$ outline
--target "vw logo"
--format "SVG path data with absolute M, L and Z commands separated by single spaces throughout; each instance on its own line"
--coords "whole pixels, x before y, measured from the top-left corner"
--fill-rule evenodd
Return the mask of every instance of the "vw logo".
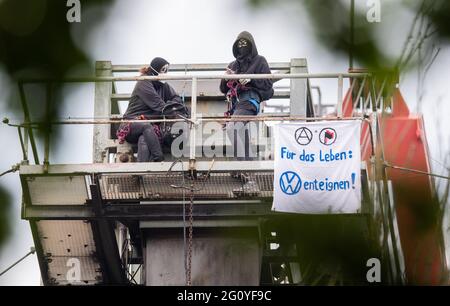
M 300 176 L 296 173 L 292 171 L 285 171 L 281 176 L 279 181 L 282 192 L 288 195 L 292 195 L 296 194 L 300 191 L 302 183 L 301 180 Z

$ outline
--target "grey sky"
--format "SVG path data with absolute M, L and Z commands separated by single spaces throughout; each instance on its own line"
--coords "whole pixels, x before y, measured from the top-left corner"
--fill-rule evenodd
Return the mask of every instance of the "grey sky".
M 272 6 L 258 10 L 246 7 L 246 1 L 234 0 L 197 0 L 193 1 L 171 0 L 157 1 L 135 0 L 118 0 L 103 24 L 94 30 L 89 27 L 89 20 L 95 19 L 96 11 L 82 11 L 82 23 L 73 26 L 72 34 L 81 48 L 87 51 L 93 60 L 110 60 L 115 64 L 147 64 L 154 56 L 163 56 L 173 63 L 228 62 L 232 60 L 231 45 L 239 31 L 248 30 L 254 35 L 259 52 L 270 61 L 287 61 L 295 57 L 307 57 L 310 72 L 346 72 L 348 60 L 323 49 L 314 39 L 305 13 L 286 4 L 280 7 Z M 441 162 L 450 151 L 450 122 L 447 118 L 450 113 L 450 90 L 448 84 L 450 73 L 446 68 L 450 66 L 450 47 L 445 44 L 429 74 L 425 84 L 423 109 L 431 158 Z M 1 177 L 1 183 L 8 188 L 13 196 L 14 207 L 11 216 L 14 228 L 9 242 L 0 253 L 0 271 L 26 253 L 33 244 L 28 222 L 20 220 L 21 190 L 18 174 Z M 52 150 L 51 163 L 89 163 L 92 159 L 92 126 L 70 126 L 64 127 L 60 145 Z M 386 42 L 386 48 L 395 53 L 400 49 L 412 18 L 408 11 L 400 14 L 387 10 L 382 12 L 382 22 L 377 26 L 379 39 Z M 67 105 L 63 116 L 78 116 L 89 117 L 93 115 L 94 85 L 69 85 L 67 89 Z M 0 285 L 39 285 L 40 277 L 36 256 L 31 256 L 0 279 Z M 17 130 L 1 125 L 0 138 L 7 148 L 2 150 L 0 170 L 4 171 L 21 159 Z M 411 109 L 416 109 L 416 95 L 417 75 L 413 71 L 401 79 L 401 90 Z M 336 83 L 324 81 L 314 83 L 322 86 L 325 103 L 334 102 L 336 98 Z M 5 108 L 5 94 L 4 90 L 0 94 L 0 117 L 14 117 Z M 443 167 L 432 161 L 433 171 L 443 174 Z M 119 86 L 119 91 L 123 92 L 131 90 L 133 83 Z M 85 30 L 89 35 L 86 41 L 77 40 Z M 0 70 L 0 87 L 4 88 L 5 81 Z

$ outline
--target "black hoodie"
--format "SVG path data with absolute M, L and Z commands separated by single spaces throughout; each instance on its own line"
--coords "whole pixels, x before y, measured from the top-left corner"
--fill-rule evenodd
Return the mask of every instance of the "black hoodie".
M 270 74 L 271 72 L 267 61 L 263 56 L 259 55 L 252 35 L 248 31 L 243 31 L 237 37 L 233 45 L 233 54 L 236 59 L 228 65 L 228 68 L 232 70 L 237 74 Z M 269 100 L 273 95 L 274 93 L 272 80 L 268 79 L 253 79 L 245 85 L 248 88 L 255 91 L 260 97 L 261 101 Z M 238 56 L 237 44 L 240 39 L 245 39 L 250 42 L 251 47 L 251 51 L 244 59 L 239 59 Z M 226 80 L 222 80 L 220 84 L 220 91 L 225 94 L 229 91 Z
M 181 103 L 184 101 L 176 94 L 174 89 L 168 84 L 157 81 L 145 80 L 141 80 L 137 82 L 132 94 L 128 107 L 124 115 L 124 119 L 133 119 L 141 115 L 143 115 L 148 118 L 156 117 L 160 116 L 164 107 L 169 100 Z

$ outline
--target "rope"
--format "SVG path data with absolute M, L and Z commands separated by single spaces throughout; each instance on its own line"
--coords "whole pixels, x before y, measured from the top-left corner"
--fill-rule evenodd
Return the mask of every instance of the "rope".
M 408 168 L 396 166 L 392 165 L 387 162 L 384 162 L 384 165 L 387 167 L 403 171 L 411 172 L 421 174 L 445 179 L 450 180 L 450 176 L 446 176 L 433 173 L 419 170 Z
M 18 264 L 22 261 L 27 257 L 30 255 L 35 253 L 36 251 L 34 247 L 31 247 L 29 252 L 24 256 L 11 265 L 6 269 L 2 272 L 1 271 L 0 276 L 4 275 L 4 274 Z
M 0 174 L 0 177 L 9 173 L 12 173 L 18 171 L 20 167 L 20 164 L 15 164 L 17 165 L 13 165 L 10 170 L 4 171 L 4 172 Z

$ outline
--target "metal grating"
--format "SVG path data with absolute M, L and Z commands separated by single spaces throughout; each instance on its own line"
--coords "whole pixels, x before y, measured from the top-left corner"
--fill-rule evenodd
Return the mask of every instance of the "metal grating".
M 175 172 L 171 173 L 139 174 L 130 175 L 104 174 L 99 179 L 103 200 L 181 200 L 183 196 L 188 197 L 190 192 L 191 179 L 183 176 L 182 172 Z M 229 199 L 245 197 L 272 197 L 273 193 L 273 172 L 253 172 L 238 176 L 227 173 L 221 173 L 215 172 L 209 174 L 207 178 L 205 173 L 199 173 L 194 182 L 195 199 Z
M 67 221 L 42 220 L 37 222 L 38 236 L 42 247 L 44 259 L 47 262 L 48 270 L 49 283 L 55 285 L 63 285 L 67 284 L 80 285 L 90 285 L 99 283 L 103 280 L 100 265 L 96 258 L 96 249 L 93 237 L 91 226 L 87 221 Z M 71 273 L 74 271 L 75 265 L 79 265 L 79 280 L 76 280 L 76 275 Z

